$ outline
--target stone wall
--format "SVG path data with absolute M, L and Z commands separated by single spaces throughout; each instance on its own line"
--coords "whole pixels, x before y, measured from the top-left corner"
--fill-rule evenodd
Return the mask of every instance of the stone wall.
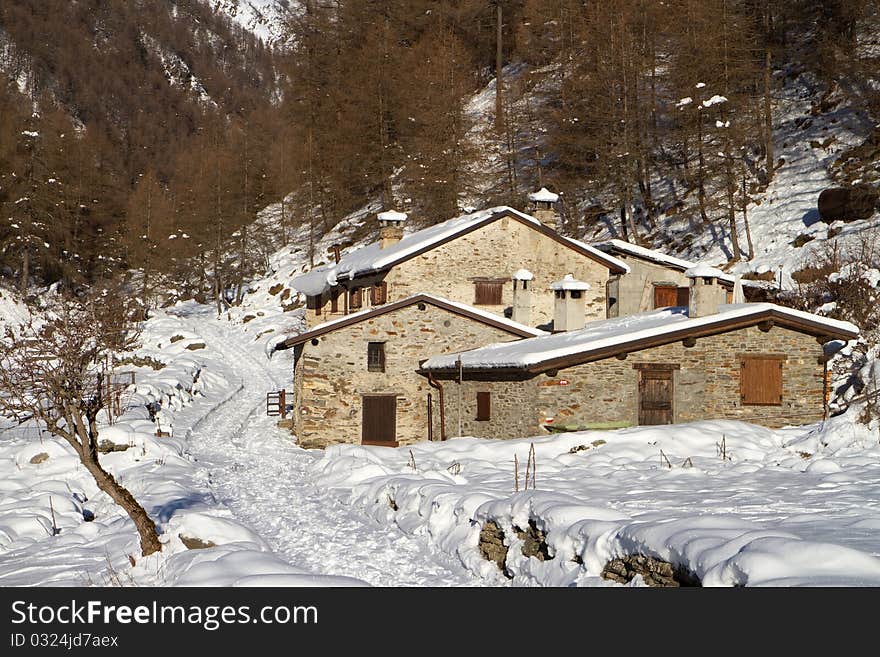
M 536 435 L 542 432 L 536 421 L 537 416 L 535 391 L 537 378 L 523 381 L 495 382 L 470 381 L 464 380 L 460 386 L 457 381 L 440 381 L 444 385 L 446 401 L 447 437 L 453 437 L 458 435 L 500 439 L 515 438 Z M 477 420 L 477 392 L 490 392 L 490 420 Z
M 384 280 L 387 285 L 387 300 L 391 302 L 422 292 L 444 297 L 454 301 L 473 305 L 475 300 L 474 278 L 496 278 L 505 280 L 501 305 L 480 307 L 500 315 L 512 305 L 513 286 L 510 277 L 520 268 L 527 268 L 536 278 L 529 283 L 532 287 L 532 326 L 548 324 L 553 318 L 553 296 L 548 287 L 570 272 L 576 279 L 589 283 L 592 289 L 585 294 L 585 316 L 589 319 L 600 319 L 606 316 L 606 285 L 610 273 L 607 267 L 508 217 L 504 217 L 477 230 L 457 238 L 396 266 L 390 272 L 358 280 L 365 286 Z M 329 296 L 325 295 L 321 311 L 308 310 L 306 323 L 310 326 L 344 315 L 344 303 L 340 297 L 339 313 L 330 314 Z M 369 307 L 369 290 L 365 288 L 363 309 Z
M 776 326 L 766 333 L 754 327 L 698 339 L 694 347 L 687 348 L 680 342 L 631 353 L 624 361 L 614 357 L 559 370 L 555 376 L 540 375 L 523 382 L 500 381 L 490 382 L 466 381 L 462 384 L 464 434 L 488 438 L 514 438 L 540 434 L 544 425 L 551 421 L 554 426 L 583 426 L 601 423 L 638 424 L 638 371 L 633 365 L 649 363 L 676 364 L 681 368 L 673 371 L 673 415 L 675 423 L 711 419 L 737 419 L 772 427 L 813 422 L 822 418 L 824 400 L 823 367 L 818 361 L 824 352 L 814 337 Z M 783 355 L 783 400 L 780 406 L 751 406 L 740 403 L 740 355 Z M 474 422 L 477 389 L 492 392 L 493 417 L 491 422 Z M 448 415 L 456 419 L 457 382 L 446 382 Z
M 361 443 L 362 394 L 394 394 L 397 398 L 397 438 L 402 445 L 427 439 L 427 396 L 430 391 L 434 399 L 435 439 L 439 439 L 439 403 L 437 391 L 429 386 L 427 379 L 415 373 L 421 361 L 433 354 L 461 351 L 490 343 L 519 339 L 512 334 L 428 304 L 422 310 L 415 304 L 326 334 L 317 339 L 318 344 L 305 343 L 296 360 L 294 411 L 294 430 L 300 444 L 306 447 L 322 447 L 332 443 Z M 367 368 L 367 343 L 385 341 L 386 372 L 370 372 Z

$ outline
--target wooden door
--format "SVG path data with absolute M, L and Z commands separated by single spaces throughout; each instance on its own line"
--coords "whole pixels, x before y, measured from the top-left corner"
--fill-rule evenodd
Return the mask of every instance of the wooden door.
M 656 370 L 646 369 L 639 372 L 639 425 L 652 425 L 673 424 L 673 370 Z
M 362 399 L 362 444 L 374 444 L 392 446 L 397 446 L 396 433 L 396 395 L 365 395 Z

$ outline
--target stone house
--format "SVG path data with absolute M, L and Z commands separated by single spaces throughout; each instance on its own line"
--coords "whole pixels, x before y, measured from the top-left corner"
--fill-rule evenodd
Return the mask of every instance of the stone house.
M 596 245 L 596 248 L 625 262 L 630 270 L 627 275 L 615 277 L 608 285 L 608 317 L 620 317 L 661 308 L 675 306 L 686 307 L 689 303 L 689 281 L 684 272 L 696 264 L 658 251 L 615 239 Z M 719 290 L 723 303 L 732 303 L 735 277 L 721 273 L 718 278 Z
M 548 430 L 664 424 L 710 419 L 737 419 L 774 427 L 822 420 L 827 396 L 827 361 L 836 341 L 857 338 L 859 329 L 854 325 L 767 303 L 722 305 L 718 281 L 721 272 L 701 268 L 689 270 L 689 305 L 589 323 L 582 328 L 507 344 L 492 345 L 465 352 L 435 356 L 423 362 L 419 372 L 444 388 L 446 425 L 461 427 L 460 434 L 491 438 L 511 438 L 542 434 Z M 560 298 L 557 313 L 571 300 Z
M 551 202 L 539 201 L 542 205 L 539 213 L 546 222 L 508 207 L 498 207 L 454 218 L 404 236 L 405 214 L 386 211 L 378 216 L 380 228 L 378 241 L 344 255 L 338 262 L 315 269 L 294 279 L 290 285 L 307 296 L 307 323 L 309 327 L 365 309 L 377 307 L 423 292 L 477 307 L 500 316 L 508 316 L 524 324 L 548 328 L 553 318 L 553 300 L 546 292 L 550 283 L 570 274 L 589 285 L 582 298 L 584 317 L 591 319 L 605 319 L 608 305 L 607 292 L 609 283 L 630 270 L 621 260 L 584 243 L 562 236 L 552 227 L 554 214 Z M 514 272 L 525 272 L 529 277 L 514 280 Z
M 420 361 L 430 354 L 474 348 L 488 343 L 534 337 L 544 333 L 487 311 L 426 294 L 418 294 L 325 322 L 280 344 L 277 349 L 294 349 L 293 429 L 302 447 L 323 447 L 331 443 L 348 442 L 392 446 L 434 438 L 431 430 L 436 426 L 438 440 L 443 434 L 439 418 L 429 422 L 429 415 L 440 407 L 439 390 L 432 387 L 432 382 L 417 373 Z

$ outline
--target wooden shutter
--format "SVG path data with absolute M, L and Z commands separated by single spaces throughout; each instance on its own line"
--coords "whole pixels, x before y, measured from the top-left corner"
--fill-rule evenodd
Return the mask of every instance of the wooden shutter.
M 396 444 L 396 395 L 371 395 L 362 397 L 362 444 L 382 444 L 391 446 Z
M 783 366 L 783 359 L 776 357 L 742 357 L 741 362 L 740 378 L 741 396 L 741 402 L 745 405 L 781 405 L 783 398 L 782 376 Z
M 503 283 L 492 281 L 475 281 L 475 305 L 501 305 L 502 301 L 502 295 Z
M 331 313 L 336 313 L 339 311 L 338 307 L 338 303 L 340 294 L 340 290 L 333 290 L 331 293 L 331 307 L 330 309 Z
M 387 282 L 381 282 L 371 287 L 371 305 L 375 306 L 385 304 L 387 301 Z
M 677 305 L 677 287 L 673 286 L 654 286 L 654 308 L 661 308 L 673 306 Z
M 482 391 L 477 393 L 477 409 L 476 420 L 481 421 L 487 421 L 491 419 L 491 392 Z
M 367 367 L 368 371 L 375 372 L 385 372 L 386 365 L 385 352 L 385 342 L 368 342 Z
M 676 305 L 680 307 L 689 307 L 689 301 L 690 291 L 689 287 L 678 287 L 676 291 Z
M 359 288 L 354 288 L 349 293 L 349 306 L 351 310 L 356 310 L 361 308 L 362 304 L 362 290 Z

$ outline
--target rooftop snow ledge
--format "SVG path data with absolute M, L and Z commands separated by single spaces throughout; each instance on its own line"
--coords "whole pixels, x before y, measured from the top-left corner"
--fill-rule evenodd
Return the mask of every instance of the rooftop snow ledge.
M 584 291 L 592 288 L 588 283 L 576 280 L 572 274 L 566 274 L 562 280 L 555 282 L 550 285 L 550 289 L 555 290 L 580 290 Z
M 393 210 L 392 210 L 382 212 L 377 215 L 377 220 L 385 222 L 396 222 L 398 223 L 406 221 L 408 218 L 408 214 Z
M 542 187 L 538 192 L 533 192 L 528 195 L 529 200 L 535 202 L 543 202 L 554 203 L 558 201 L 559 195 L 549 191 L 546 187 Z
M 717 278 L 719 279 L 726 278 L 724 272 L 719 269 L 706 264 L 699 264 L 684 271 L 684 276 L 688 278 Z

